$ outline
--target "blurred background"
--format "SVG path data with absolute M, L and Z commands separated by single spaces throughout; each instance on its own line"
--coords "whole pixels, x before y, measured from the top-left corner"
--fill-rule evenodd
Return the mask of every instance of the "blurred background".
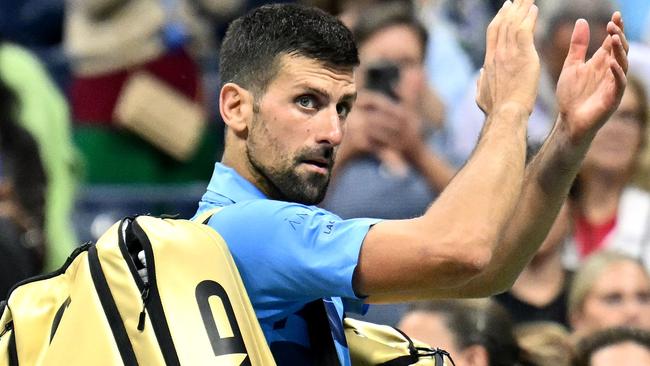
M 182 218 L 192 217 L 223 148 L 224 125 L 218 111 L 220 41 L 230 21 L 252 8 L 274 2 L 245 0 L 3 0 L 0 4 L 0 299 L 12 284 L 25 277 L 58 268 L 76 245 L 95 240 L 120 217 L 137 214 L 177 214 Z M 490 299 L 376 306 L 363 319 L 403 327 L 424 340 L 455 351 L 457 365 L 502 364 L 569 365 L 576 354 L 597 349 L 576 345 L 596 333 L 622 326 L 650 332 L 650 162 L 647 89 L 650 85 L 650 0 L 537 0 L 540 11 L 536 41 L 542 64 L 542 75 L 536 107 L 530 119 L 528 133 L 530 157 L 540 148 L 556 117 L 554 92 L 576 18 L 586 18 L 591 25 L 593 51 L 604 40 L 606 24 L 614 9 L 622 12 L 630 45 L 630 83 L 619 109 L 596 137 L 568 199 L 544 245 L 509 292 Z M 485 28 L 503 2 L 487 0 L 338 0 L 296 1 L 320 8 L 339 17 L 354 32 L 362 62 L 356 73 L 360 99 L 349 117 L 330 190 L 322 206 L 344 217 L 406 218 L 421 214 L 470 156 L 482 127 L 483 115 L 474 102 L 476 80 L 485 49 Z M 414 146 L 425 146 L 428 156 L 413 157 Z M 642 338 L 615 333 L 612 339 Z

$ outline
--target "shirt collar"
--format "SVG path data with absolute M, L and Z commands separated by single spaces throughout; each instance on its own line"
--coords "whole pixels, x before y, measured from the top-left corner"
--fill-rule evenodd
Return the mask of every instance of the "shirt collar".
M 212 177 L 208 185 L 206 193 L 202 200 L 222 202 L 224 198 L 234 203 L 254 199 L 266 199 L 267 197 L 254 185 L 243 177 L 233 169 L 221 163 L 216 163 Z

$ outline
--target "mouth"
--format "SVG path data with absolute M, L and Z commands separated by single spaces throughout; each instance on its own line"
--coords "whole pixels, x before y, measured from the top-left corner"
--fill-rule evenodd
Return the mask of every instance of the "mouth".
M 303 160 L 303 164 L 307 165 L 310 169 L 316 172 L 323 174 L 328 174 L 331 168 L 332 163 L 329 159 L 321 158 L 316 158 L 314 159 L 309 159 Z

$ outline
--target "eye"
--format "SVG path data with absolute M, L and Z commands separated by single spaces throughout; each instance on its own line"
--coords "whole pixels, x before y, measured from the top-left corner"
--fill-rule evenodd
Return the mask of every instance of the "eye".
M 350 112 L 351 108 L 349 104 L 345 103 L 340 103 L 336 105 L 337 111 L 341 119 L 345 119 Z
M 637 294 L 637 298 L 640 303 L 643 304 L 649 304 L 650 302 L 650 293 L 646 292 L 641 292 Z
M 316 99 L 312 96 L 308 95 L 301 95 L 303 96 L 299 96 L 296 100 L 296 103 L 301 107 L 307 109 L 313 109 L 317 107 L 317 103 Z
M 617 305 L 623 302 L 623 298 L 622 294 L 618 293 L 610 293 L 602 297 L 602 299 L 606 304 L 611 305 Z

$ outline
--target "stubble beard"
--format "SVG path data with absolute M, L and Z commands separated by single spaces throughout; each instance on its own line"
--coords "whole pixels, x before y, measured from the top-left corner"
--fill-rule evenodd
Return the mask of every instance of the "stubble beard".
M 248 160 L 257 181 L 257 185 L 269 198 L 308 205 L 316 205 L 324 199 L 330 181 L 331 171 L 324 175 L 313 172 L 299 172 L 300 164 L 304 162 L 306 157 L 314 154 L 316 149 L 305 148 L 297 152 L 292 157 L 282 153 L 277 141 L 272 140 L 268 142 L 273 153 L 267 154 L 272 156 L 275 160 L 268 164 L 257 158 L 262 155 L 263 151 L 258 151 L 258 145 L 254 136 L 260 136 L 264 138 L 270 135 L 264 127 L 264 121 L 257 120 L 253 124 L 262 129 L 256 131 L 252 131 L 246 151 Z M 320 152 L 319 153 L 332 156 L 333 152 Z

